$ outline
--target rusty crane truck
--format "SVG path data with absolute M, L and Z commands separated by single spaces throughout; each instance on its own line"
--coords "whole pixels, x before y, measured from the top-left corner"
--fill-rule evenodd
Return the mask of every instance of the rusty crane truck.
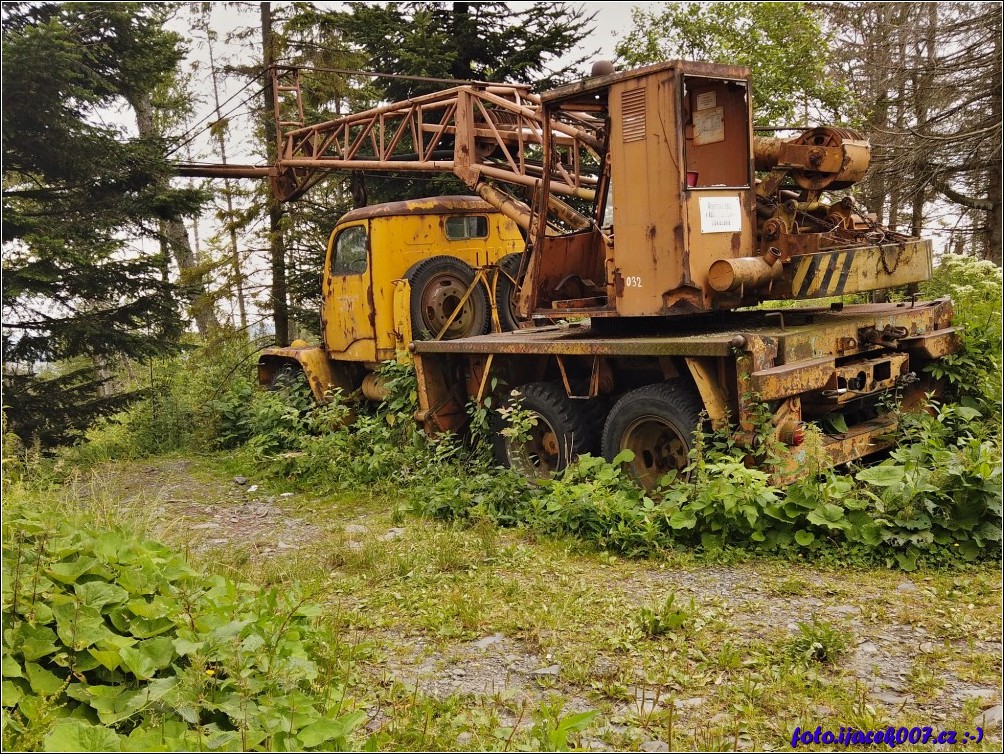
M 324 273 L 323 343 L 270 349 L 262 355 L 258 371 L 263 384 L 288 365 L 304 371 L 319 401 L 332 387 L 380 398 L 377 364 L 405 347 L 414 356 L 420 407 L 416 419 L 430 432 L 461 431 L 468 420 L 467 405 L 494 393 L 495 405 L 516 399 L 537 419 L 528 436 L 496 439 L 498 461 L 534 474 L 552 474 L 581 452 L 601 453 L 610 460 L 630 448 L 629 472 L 647 488 L 687 464 L 695 429 L 703 419 L 748 433 L 765 421 L 798 467 L 806 423 L 839 416 L 822 438 L 825 451 L 836 464 L 888 448 L 898 406 L 916 406 L 937 386 L 923 367 L 960 347 L 949 300 L 763 308 L 762 301 L 806 301 L 910 285 L 931 277 L 932 243 L 880 227 L 846 190 L 865 177 L 871 147 L 853 130 L 816 126 L 787 139 L 754 135 L 748 68 L 676 60 L 621 73 L 609 71 L 535 96 L 522 86 L 467 84 L 314 125 L 304 124 L 296 69 L 273 69 L 276 118 L 281 125 L 276 163 L 262 168 L 227 168 L 229 175 L 267 175 L 279 200 L 295 200 L 332 169 L 452 172 L 477 195 L 373 206 L 347 214 L 332 232 Z

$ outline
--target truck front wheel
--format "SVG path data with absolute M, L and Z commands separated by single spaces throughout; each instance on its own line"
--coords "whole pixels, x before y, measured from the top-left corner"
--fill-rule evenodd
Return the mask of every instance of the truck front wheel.
M 549 477 L 563 470 L 573 458 L 589 451 L 591 435 L 588 425 L 577 407 L 562 387 L 554 383 L 528 383 L 517 389 L 505 404 L 507 410 L 518 406 L 516 421 L 512 423 L 500 416 L 494 423 L 494 449 L 497 462 L 529 478 Z
M 678 380 L 672 380 L 667 382 L 643 387 L 627 393 L 621 397 L 611 410 L 604 427 L 601 445 L 604 457 L 611 462 L 623 450 L 631 450 L 634 458 L 624 466 L 641 486 L 649 490 L 655 488 L 663 477 L 671 471 L 681 472 L 688 466 L 694 431 L 698 428 L 703 405 L 697 393 L 688 385 Z
M 413 338 L 417 340 L 434 340 L 442 332 L 443 341 L 485 334 L 489 330 L 490 314 L 487 294 L 483 286 L 478 285 L 472 289 L 466 301 L 461 306 L 461 302 L 472 285 L 475 277 L 474 270 L 461 260 L 443 255 L 423 260 L 412 266 L 405 275 L 411 286 L 410 312 Z

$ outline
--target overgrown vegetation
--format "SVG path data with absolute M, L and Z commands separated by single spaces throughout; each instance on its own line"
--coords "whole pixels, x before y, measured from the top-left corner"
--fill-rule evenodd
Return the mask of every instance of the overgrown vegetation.
M 764 431 L 757 467 L 749 465 L 749 450 L 726 431 L 698 435 L 684 479 L 670 475 L 652 495 L 641 491 L 615 463 L 583 456 L 558 477 L 530 483 L 511 472 L 491 467 L 484 436 L 465 443 L 449 436 L 427 438 L 412 421 L 418 397 L 409 365 L 388 362 L 382 374 L 391 396 L 374 412 L 337 396 L 318 408 L 305 385 L 294 381 L 263 392 L 248 379 L 227 374 L 226 363 L 240 362 L 239 346 L 224 352 L 224 359 L 199 351 L 164 364 L 155 379 L 162 387 L 152 399 L 133 408 L 120 425 L 109 424 L 76 452 L 79 457 L 95 459 L 194 447 L 231 450 L 235 468 L 265 473 L 296 488 L 313 491 L 366 490 L 372 495 L 390 492 L 402 501 L 399 512 L 455 521 L 526 527 L 544 535 L 571 536 L 602 549 L 634 557 L 657 555 L 677 547 L 696 548 L 713 556 L 731 548 L 781 555 L 876 563 L 912 571 L 919 564 L 997 557 L 1001 538 L 999 371 L 1001 273 L 989 263 L 949 256 L 925 293 L 954 295 L 967 349 L 935 367 L 953 386 L 950 396 L 930 402 L 929 411 L 903 414 L 898 445 L 881 463 L 837 471 L 821 462 L 811 432 L 798 463 L 818 470 L 782 487 L 770 470 L 781 454 Z M 484 408 L 473 407 L 476 428 L 490 432 Z M 518 410 L 509 410 L 510 432 L 527 423 Z M 206 401 L 206 383 L 215 386 Z
M 4 515 L 3 644 L 4 748 L 21 750 L 76 751 L 239 749 L 243 750 L 344 749 L 352 732 L 366 718 L 344 694 L 344 678 L 351 649 L 320 619 L 325 609 L 295 589 L 264 589 L 200 572 L 166 545 L 139 537 L 133 529 L 47 503 L 39 507 L 13 506 Z
M 775 450 L 765 436 L 759 448 L 764 469 L 747 465 L 748 450 L 726 432 L 699 435 L 685 477 L 670 476 L 650 495 L 637 488 L 617 464 L 584 455 L 557 478 L 532 481 L 490 465 L 485 438 L 426 437 L 411 420 L 418 400 L 410 367 L 392 362 L 383 370 L 390 397 L 374 412 L 338 396 L 318 408 L 301 381 L 283 379 L 272 392 L 254 387 L 246 367 L 256 349 L 240 341 L 159 361 L 142 379 L 154 388 L 147 399 L 91 433 L 87 441 L 51 460 L 8 435 L 3 476 L 9 504 L 4 519 L 4 653 L 5 745 L 23 748 L 325 748 L 363 745 L 367 738 L 351 665 L 359 642 L 340 633 L 348 619 L 327 620 L 328 611 L 293 582 L 263 589 L 196 569 L 171 548 L 144 538 L 129 521 L 78 496 L 74 508 L 57 501 L 57 482 L 84 465 L 169 452 L 226 450 L 230 469 L 314 493 L 395 499 L 397 521 L 410 514 L 454 522 L 478 537 L 496 537 L 500 526 L 580 543 L 604 556 L 675 558 L 683 551 L 711 560 L 758 552 L 821 563 L 878 565 L 905 569 L 997 557 L 1001 530 L 999 386 L 992 371 L 999 362 L 999 278 L 972 277 L 973 265 L 952 260 L 931 283 L 959 298 L 960 322 L 968 327 L 967 348 L 956 367 L 954 402 L 932 402 L 930 411 L 903 415 L 898 446 L 880 463 L 838 471 L 819 464 L 816 473 L 781 488 L 768 470 Z M 636 607 L 605 640 L 612 651 L 636 651 L 650 641 L 677 643 L 713 625 L 700 607 L 674 593 Z M 565 712 L 557 701 L 553 708 L 519 709 L 517 723 L 478 741 L 562 749 L 570 745 L 595 716 Z M 800 623 L 781 649 L 791 677 L 841 657 L 850 642 L 845 628 L 814 618 Z M 423 620 L 441 636 L 464 635 L 482 622 L 484 608 L 465 593 L 433 608 Z M 430 707 L 413 696 L 402 714 L 418 727 L 456 714 L 450 701 Z M 413 553 L 380 567 L 392 579 L 416 576 L 419 561 Z M 456 545 L 438 543 L 435 560 L 445 572 L 479 567 L 457 562 Z M 429 742 L 399 731 L 370 739 L 415 747 Z M 335 561 L 369 563 L 367 549 Z M 526 423 L 519 407 L 510 410 L 514 432 Z M 501 559 L 497 545 L 486 545 L 485 563 Z M 391 685 L 385 702 L 398 705 L 402 691 Z M 792 581 L 784 593 L 809 588 L 806 582 Z M 488 711 L 483 725 L 499 725 L 496 711 Z M 360 614 L 347 622 L 374 625 Z

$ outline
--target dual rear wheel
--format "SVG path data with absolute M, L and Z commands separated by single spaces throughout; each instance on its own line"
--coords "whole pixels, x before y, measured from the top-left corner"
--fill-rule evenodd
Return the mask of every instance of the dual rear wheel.
M 633 458 L 625 463 L 625 469 L 643 488 L 652 489 L 671 471 L 682 472 L 688 464 L 694 431 L 698 427 L 703 406 L 699 397 L 691 386 L 679 380 L 646 386 L 626 393 L 614 404 L 604 422 L 600 422 L 601 404 L 570 399 L 562 386 L 556 383 L 531 383 L 518 389 L 507 402 L 508 406 L 519 405 L 535 422 L 517 437 L 506 436 L 503 425 L 496 427 L 495 450 L 497 462 L 531 477 L 551 476 L 563 470 L 576 455 L 599 450 L 606 459 L 612 461 L 625 450 L 630 450 Z

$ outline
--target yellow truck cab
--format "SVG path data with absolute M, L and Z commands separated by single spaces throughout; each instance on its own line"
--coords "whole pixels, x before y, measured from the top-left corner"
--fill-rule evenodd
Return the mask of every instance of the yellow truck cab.
M 525 242 L 518 226 L 485 201 L 473 196 L 441 196 L 362 207 L 344 214 L 329 237 L 322 284 L 321 345 L 309 345 L 302 341 L 264 351 L 259 361 L 259 382 L 270 386 L 281 372 L 302 368 L 316 398 L 323 401 L 326 390 L 337 387 L 347 392 L 360 388 L 378 398 L 375 382 L 365 378 L 384 361 L 393 358 L 414 339 L 453 339 L 488 333 L 493 320 L 490 300 L 495 299 L 502 329 L 514 327 L 512 300 L 513 280 Z M 478 269 L 494 265 L 503 271 L 472 287 Z M 488 284 L 496 279 L 495 296 L 489 296 Z

